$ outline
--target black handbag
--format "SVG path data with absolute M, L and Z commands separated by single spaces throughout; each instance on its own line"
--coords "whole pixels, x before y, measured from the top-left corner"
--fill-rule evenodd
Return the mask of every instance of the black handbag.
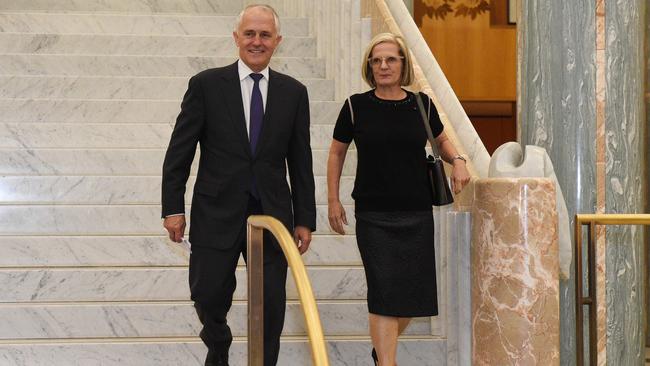
M 453 196 L 446 176 L 442 160 L 438 151 L 437 146 L 434 140 L 429 122 L 429 114 L 424 112 L 424 107 L 420 93 L 416 93 L 416 99 L 422 120 L 423 120 L 429 141 L 432 149 L 433 155 L 428 155 L 426 159 L 428 176 L 433 199 L 431 203 L 435 206 L 441 206 L 448 205 L 454 202 Z

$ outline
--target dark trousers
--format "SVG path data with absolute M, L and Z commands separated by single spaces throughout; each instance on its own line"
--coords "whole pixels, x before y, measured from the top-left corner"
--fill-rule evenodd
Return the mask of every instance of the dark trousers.
M 227 323 L 226 316 L 231 306 L 236 285 L 235 272 L 240 254 L 246 259 L 246 226 L 244 222 L 238 239 L 232 249 L 220 250 L 202 246 L 193 245 L 190 257 L 189 278 L 191 297 L 203 327 L 199 335 L 208 348 L 208 356 L 206 360 L 206 366 L 218 364 L 217 359 L 227 360 L 229 348 L 232 342 L 232 333 Z M 267 231 L 264 237 L 264 366 L 274 366 L 277 362 L 280 345 L 280 338 L 285 318 L 287 262 L 277 243 Z M 251 196 L 248 207 L 248 215 L 263 213 L 261 204 Z

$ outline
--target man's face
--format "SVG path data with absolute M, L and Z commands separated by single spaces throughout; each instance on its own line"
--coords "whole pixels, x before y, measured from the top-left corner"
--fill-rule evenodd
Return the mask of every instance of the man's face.
M 244 14 L 237 30 L 233 32 L 233 36 L 239 50 L 239 57 L 253 72 L 258 72 L 264 69 L 269 63 L 275 49 L 280 42 L 282 37 L 277 34 L 277 31 L 272 13 L 261 8 L 255 7 L 247 10 Z

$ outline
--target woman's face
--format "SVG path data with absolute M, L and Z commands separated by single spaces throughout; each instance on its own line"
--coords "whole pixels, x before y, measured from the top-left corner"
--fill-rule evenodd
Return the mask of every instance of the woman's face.
M 393 43 L 384 42 L 376 45 L 373 49 L 370 57 L 368 61 L 370 65 L 377 87 L 389 87 L 400 86 L 403 64 L 403 58 L 399 53 L 399 46 Z

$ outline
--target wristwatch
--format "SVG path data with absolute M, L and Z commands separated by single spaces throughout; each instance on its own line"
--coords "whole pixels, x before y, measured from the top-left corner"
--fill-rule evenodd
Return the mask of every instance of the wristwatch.
M 467 162 L 466 158 L 459 154 L 459 155 L 454 156 L 452 159 L 452 164 L 453 162 L 453 161 L 457 159 L 461 160 L 466 163 L 467 163 Z

